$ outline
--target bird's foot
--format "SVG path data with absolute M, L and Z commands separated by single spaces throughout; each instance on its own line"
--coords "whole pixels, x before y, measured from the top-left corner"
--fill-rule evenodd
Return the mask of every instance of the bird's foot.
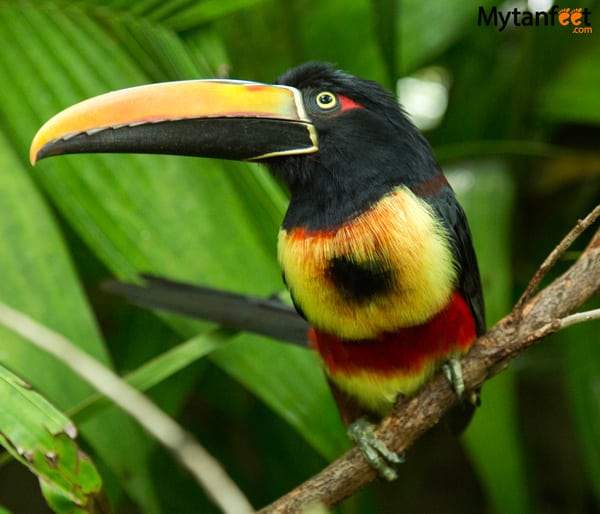
M 477 389 L 470 391 L 467 398 L 464 397 L 465 389 L 461 363 L 458 357 L 452 355 L 448 360 L 443 367 L 444 372 L 453 389 L 461 402 L 466 401 L 474 407 L 478 407 L 481 405 L 480 390 Z
M 457 356 L 451 356 L 442 367 L 446 376 L 456 394 L 461 401 L 463 400 L 463 396 L 465 389 L 463 377 L 462 368 L 460 361 Z
M 394 481 L 397 477 L 396 467 L 406 461 L 403 455 L 399 455 L 388 449 L 382 441 L 378 439 L 374 432 L 374 425 L 364 418 L 360 418 L 349 426 L 347 431 L 349 439 L 354 442 L 360 450 L 366 460 L 372 468 L 376 470 L 381 477 L 389 481 Z

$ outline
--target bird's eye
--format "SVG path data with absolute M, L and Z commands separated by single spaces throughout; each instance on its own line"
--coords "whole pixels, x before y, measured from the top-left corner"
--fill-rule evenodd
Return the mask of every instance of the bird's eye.
M 319 108 L 326 110 L 330 110 L 334 108 L 338 105 L 338 100 L 336 96 L 332 93 L 328 91 L 321 91 L 316 96 L 316 102 Z

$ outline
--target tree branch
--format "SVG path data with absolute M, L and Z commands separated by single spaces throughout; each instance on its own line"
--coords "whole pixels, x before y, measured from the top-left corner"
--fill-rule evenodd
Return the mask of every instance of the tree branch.
M 513 358 L 540 339 L 565 327 L 580 321 L 585 317 L 597 319 L 598 311 L 578 314 L 572 314 L 591 298 L 600 292 L 600 230 L 598 230 L 578 260 L 563 274 L 532 298 L 543 277 L 580 233 L 600 215 L 599 205 L 584 220 L 580 220 L 574 228 L 553 251 L 538 270 L 521 298 L 510 313 L 480 338 L 461 362 L 466 390 L 478 388 L 487 380 L 505 369 Z M 261 510 L 260 514 L 301 512 L 317 504 L 334 506 L 366 486 L 376 478 L 376 473 L 365 461 L 358 449 L 353 448 L 319 473 L 270 505 Z M 458 401 L 443 373 L 438 375 L 410 398 L 399 397 L 393 410 L 381 423 L 375 434 L 391 449 L 398 453 L 404 452 L 440 420 Z
M 578 236 L 596 221 L 600 215 L 600 205 L 597 205 L 583 220 L 579 220 L 576 224 L 556 247 L 552 251 L 540 266 L 530 281 L 527 287 L 519 299 L 513 310 L 520 310 L 527 300 L 531 298 L 539 286 L 541 282 L 550 269 L 555 265 L 558 260 L 571 245 Z

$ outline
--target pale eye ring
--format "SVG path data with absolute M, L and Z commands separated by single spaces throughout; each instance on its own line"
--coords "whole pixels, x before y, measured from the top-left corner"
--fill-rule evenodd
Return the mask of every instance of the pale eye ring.
M 338 100 L 335 94 L 329 91 L 323 91 L 316 94 L 316 102 L 318 107 L 324 110 L 330 110 L 334 108 L 338 105 Z

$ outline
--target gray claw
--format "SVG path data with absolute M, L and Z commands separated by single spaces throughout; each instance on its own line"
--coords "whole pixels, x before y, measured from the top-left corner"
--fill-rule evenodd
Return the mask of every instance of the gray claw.
M 348 436 L 357 446 L 370 466 L 378 472 L 380 476 L 389 481 L 394 481 L 397 477 L 397 472 L 395 468 L 406 460 L 402 457 L 387 448 L 384 443 L 377 438 L 373 429 L 373 425 L 364 418 L 360 418 L 348 427 Z
M 456 356 L 451 356 L 448 360 L 443 367 L 444 372 L 448 380 L 452 386 L 458 398 L 462 400 L 465 389 L 462 371 L 462 367 L 460 361 Z

